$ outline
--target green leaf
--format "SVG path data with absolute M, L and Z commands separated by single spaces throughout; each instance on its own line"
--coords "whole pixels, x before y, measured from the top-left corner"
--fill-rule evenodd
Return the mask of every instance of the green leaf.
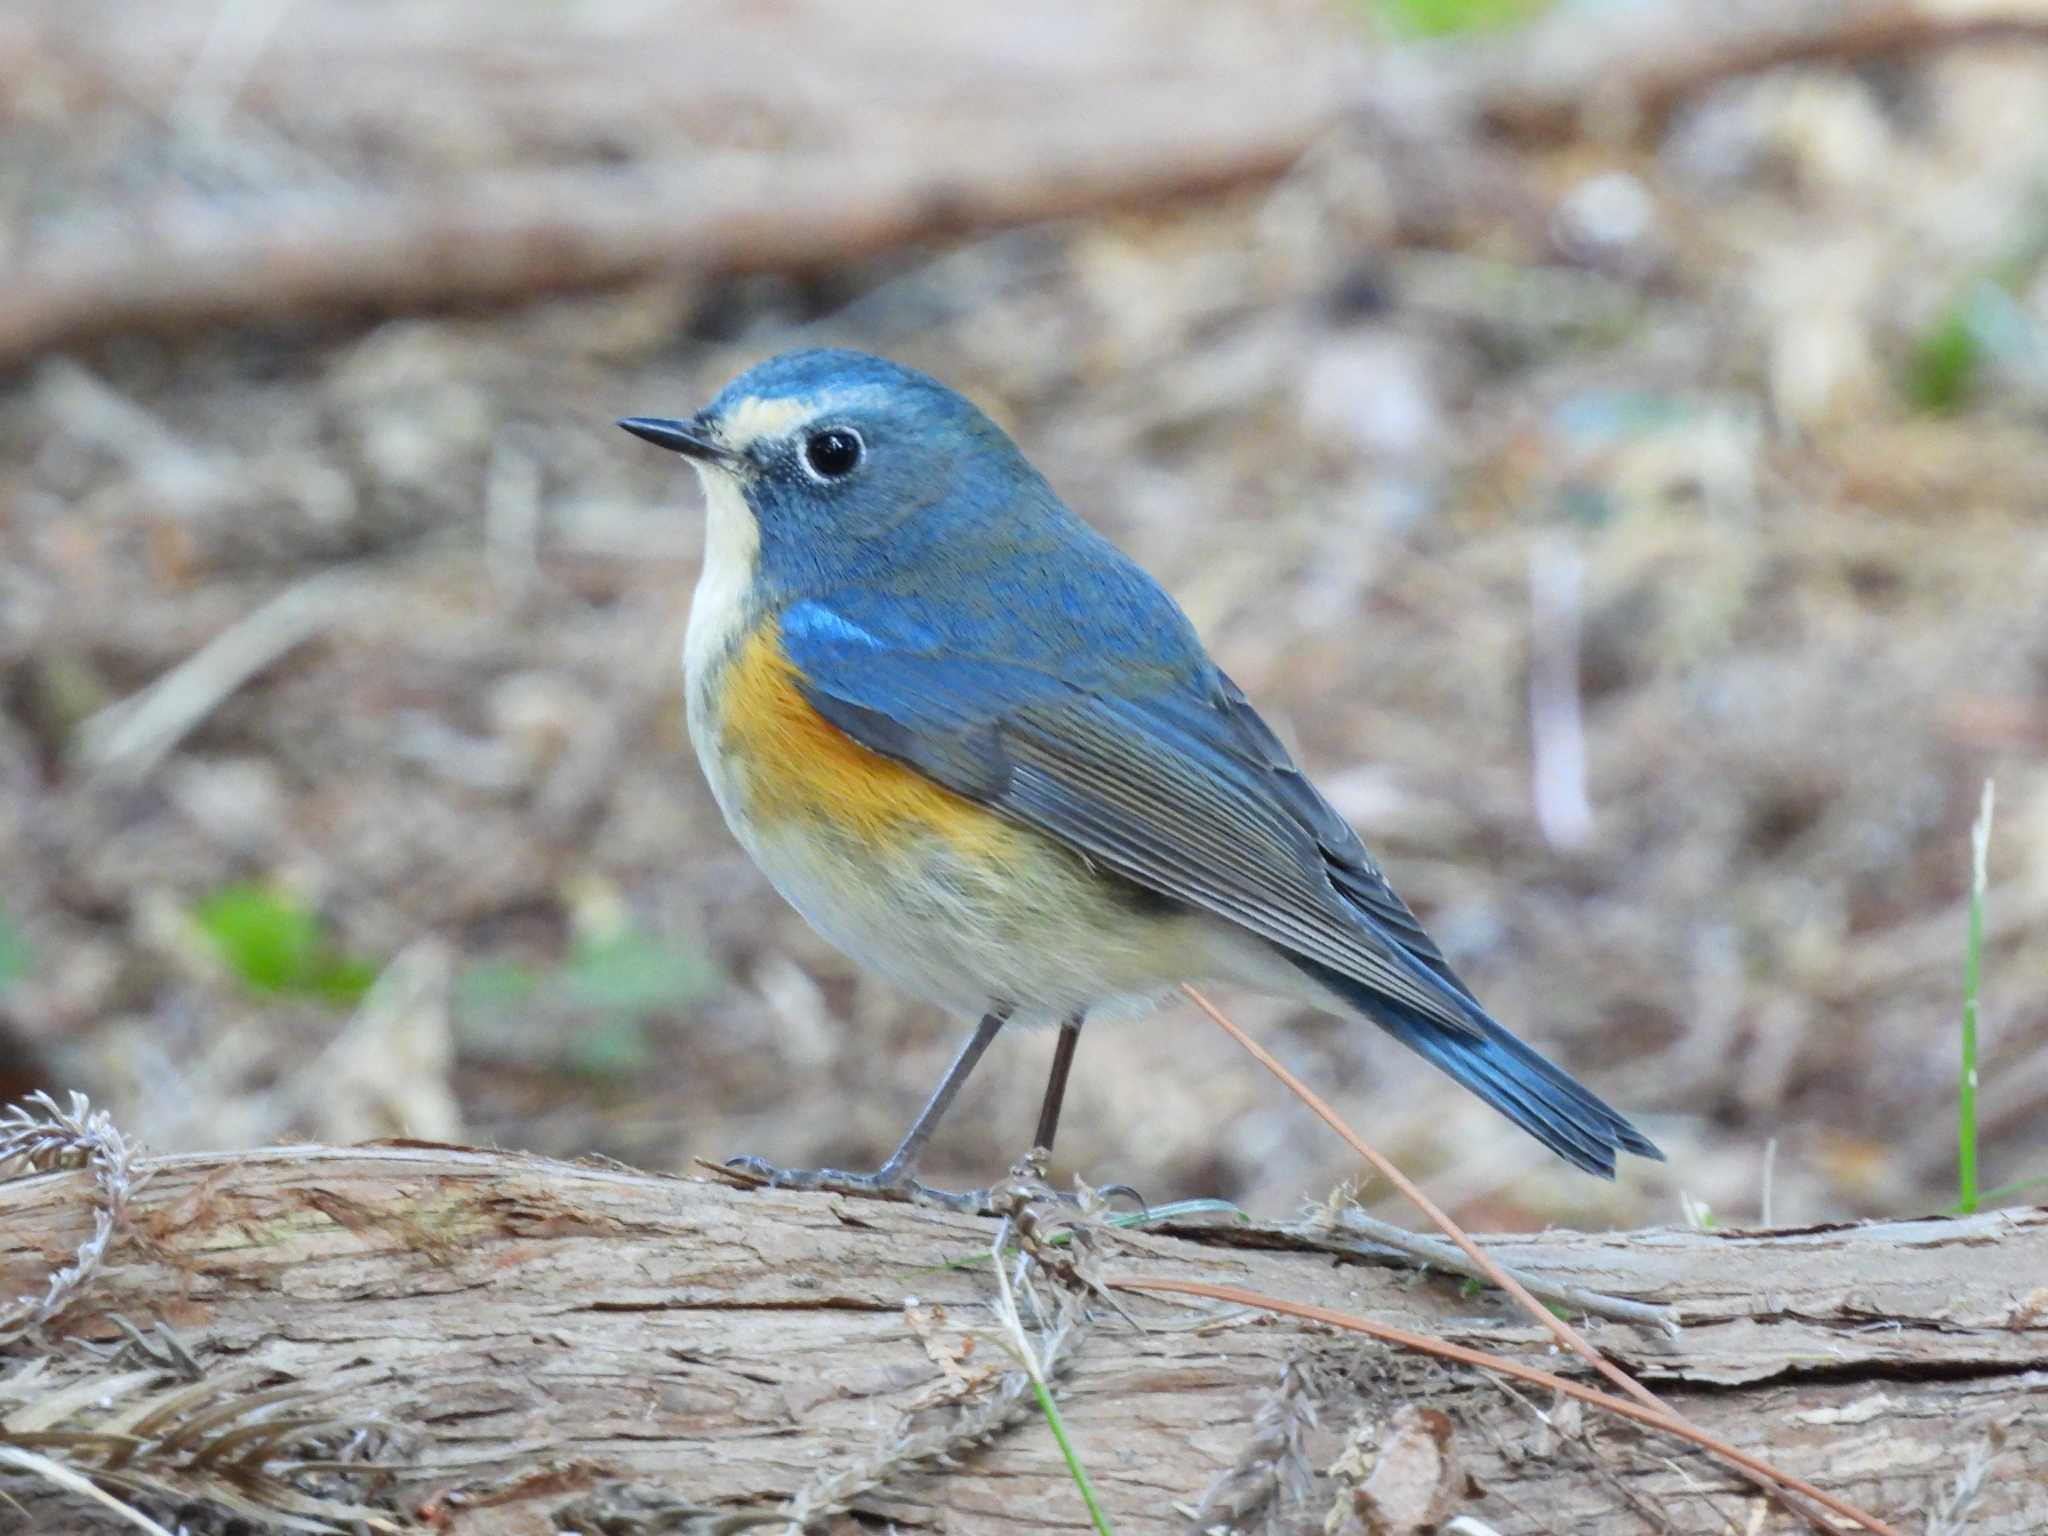
M 345 1004 L 358 1002 L 376 978 L 371 963 L 336 952 L 325 940 L 317 916 L 290 893 L 262 886 L 244 885 L 225 888 L 204 901 L 194 914 L 197 927 L 230 972 L 250 990 L 269 994 L 310 997 Z
M 1906 389 L 1910 400 L 1923 411 L 1950 414 L 1967 405 L 1980 389 L 1986 366 L 2001 360 L 2023 362 L 2039 356 L 2040 334 L 2012 293 L 2003 283 L 1987 278 L 1973 282 L 1952 300 L 1916 345 L 1907 368 Z
M 200 927 L 230 970 L 247 985 L 259 991 L 285 991 L 306 974 L 320 939 L 316 919 L 286 895 L 252 886 L 236 886 L 218 892 L 201 906 L 196 916 Z
M 1984 350 L 1971 322 L 1966 305 L 1955 304 L 1918 340 L 1908 368 L 1907 393 L 1914 405 L 1924 411 L 1945 414 L 1958 410 L 1969 397 L 1983 362 Z
M 1498 30 L 1528 22 L 1547 7 L 1547 0 L 1376 0 L 1375 7 L 1396 35 L 1411 38 L 1431 38 Z

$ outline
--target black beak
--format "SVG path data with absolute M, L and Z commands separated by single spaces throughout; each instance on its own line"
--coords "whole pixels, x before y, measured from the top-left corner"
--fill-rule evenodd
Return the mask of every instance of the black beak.
M 711 439 L 701 428 L 690 422 L 659 418 L 625 418 L 616 423 L 624 430 L 657 446 L 694 459 L 715 462 L 729 462 L 736 458 L 734 453 Z

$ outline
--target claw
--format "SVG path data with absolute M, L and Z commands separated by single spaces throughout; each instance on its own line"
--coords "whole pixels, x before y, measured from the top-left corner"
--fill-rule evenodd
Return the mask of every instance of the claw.
M 773 1184 L 778 1170 L 763 1159 L 756 1156 L 744 1155 L 723 1160 L 722 1167 L 768 1184 Z
M 1105 1204 L 1119 1198 L 1129 1199 L 1136 1208 L 1136 1213 L 1141 1216 L 1150 1210 L 1149 1202 L 1133 1186 L 1121 1183 L 1099 1187 L 1095 1192 Z

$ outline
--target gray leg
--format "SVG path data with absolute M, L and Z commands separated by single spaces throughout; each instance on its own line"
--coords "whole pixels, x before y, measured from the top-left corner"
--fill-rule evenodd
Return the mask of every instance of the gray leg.
M 928 1141 L 972 1071 L 1009 1016 L 1006 1010 L 984 1015 L 969 1038 L 964 1043 L 898 1146 L 875 1176 L 886 1182 L 909 1180 L 919 1162 Z
M 758 1176 L 775 1186 L 804 1189 L 838 1189 L 856 1193 L 887 1194 L 966 1211 L 979 1210 L 986 1192 L 955 1193 L 932 1189 L 917 1182 L 913 1176 L 929 1139 L 978 1062 L 1007 1019 L 1007 1008 L 985 1015 L 962 1046 L 897 1147 L 880 1169 L 867 1175 L 833 1169 L 795 1170 L 776 1167 L 755 1156 L 732 1159 L 727 1165 Z
M 1076 1015 L 1062 1022 L 1032 1146 L 1050 1151 L 1053 1147 L 1068 1080 L 1084 1016 Z
M 1064 1097 L 1085 1015 L 1078 1014 L 1062 1021 L 1032 1146 L 1048 1152 L 1052 1150 L 1063 1104 Z M 1098 1192 L 1105 1197 L 1126 1196 L 1142 1211 L 1147 1208 L 1146 1199 L 1128 1184 L 1112 1184 L 1104 1187 Z M 1061 1193 L 1060 1199 L 1073 1200 L 1073 1196 Z

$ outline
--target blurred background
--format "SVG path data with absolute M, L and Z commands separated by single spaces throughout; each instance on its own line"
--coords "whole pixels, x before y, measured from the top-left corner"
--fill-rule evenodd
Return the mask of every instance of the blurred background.
M 406 1133 L 684 1169 L 695 1155 L 873 1167 L 938 1075 L 962 1027 L 862 976 L 784 908 L 726 834 L 685 741 L 677 660 L 703 529 L 691 477 L 611 425 L 620 414 L 687 414 L 748 363 L 797 344 L 848 343 L 936 371 L 1004 423 L 1069 500 L 1165 581 L 1494 1010 L 1640 1121 L 1672 1159 L 1586 1180 L 1365 1027 L 1230 993 L 1222 1001 L 1454 1209 L 1481 1225 L 1826 1219 L 1942 1209 L 1957 1199 L 1957 1086 L 1973 820 L 1996 779 L 1981 987 L 1983 1183 L 2048 1177 L 2048 11 L 1935 4 L 1666 4 L 1643 0 L 1067 0 L 1024 8 L 647 0 L 14 0 L 0 15 L 0 1093 L 84 1088 L 157 1151 Z M 1341 1147 L 1185 1004 L 1084 1038 L 1058 1166 L 1164 1198 L 1217 1193 L 1280 1216 L 1356 1172 Z M 1023 1147 L 1053 1041 L 1001 1040 L 935 1150 L 935 1180 L 985 1183 Z

